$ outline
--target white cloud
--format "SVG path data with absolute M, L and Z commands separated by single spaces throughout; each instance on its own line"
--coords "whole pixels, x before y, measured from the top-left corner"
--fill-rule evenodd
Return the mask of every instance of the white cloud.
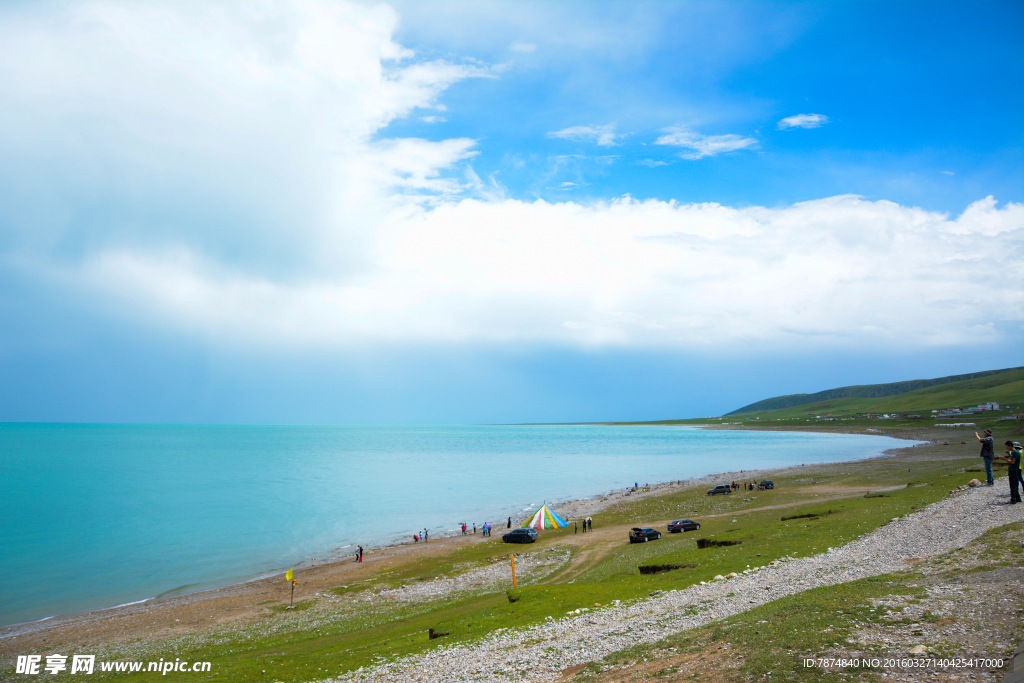
M 955 172 L 951 171 L 941 171 L 942 174 L 948 175 L 950 176 L 955 175 Z
M 374 266 L 356 279 L 309 278 L 298 282 L 275 281 L 224 268 L 193 251 L 143 252 L 126 248 L 103 251 L 68 276 L 74 284 L 118 301 L 121 309 L 150 312 L 160 320 L 221 339 L 308 345 L 380 340 L 413 342 L 530 341 L 582 345 L 701 347 L 753 342 L 790 348 L 873 344 L 890 347 L 984 342 L 999 337 L 999 326 L 1024 319 L 1024 292 L 1003 276 L 1022 259 L 1024 205 L 1010 204 L 999 209 L 992 198 L 973 203 L 959 218 L 854 196 L 839 196 L 775 209 L 623 199 L 590 205 L 504 200 L 448 200 L 429 210 L 407 206 L 393 211 L 376 232 Z
M 437 123 L 446 122 L 448 118 L 441 116 L 431 115 L 429 116 L 425 116 L 420 118 L 420 120 L 426 123 Z
M 608 124 L 601 126 L 594 125 L 588 126 L 573 126 L 561 130 L 548 133 L 548 137 L 595 142 L 600 146 L 613 146 L 617 144 L 616 139 L 624 137 L 624 135 L 615 133 L 615 124 Z
M 324 254 L 346 241 L 348 258 L 354 260 L 369 243 L 355 226 L 379 219 L 391 194 L 407 194 L 417 201 L 430 194 L 444 196 L 458 190 L 456 164 L 472 156 L 473 140 L 374 139 L 384 127 L 421 109 L 444 110 L 438 99 L 453 82 L 492 74 L 485 66 L 421 59 L 392 39 L 399 16 L 388 6 L 312 0 L 300 3 L 124 3 L 102 1 L 78 4 L 37 5 L 31 11 L 0 7 L 0 174 L 0 192 L 19 185 L 18 198 L 0 196 L 9 211 L 4 227 L 24 248 L 47 248 L 53 244 L 103 244 L 128 231 L 136 244 L 200 243 L 243 260 L 263 259 L 266 269 L 279 269 L 281 257 L 318 244 Z M 111 206 L 110 215 L 98 213 L 70 222 L 60 216 L 81 215 L 83 193 L 91 195 L 90 207 Z M 36 206 L 46 206 L 51 215 L 40 220 Z M 30 216 L 17 224 L 9 216 Z
M 831 121 L 827 116 L 819 114 L 800 114 L 788 117 L 780 120 L 777 125 L 778 130 L 783 130 L 793 128 L 817 128 L 827 124 Z
M 524 341 L 582 346 L 609 345 L 688 347 L 734 343 L 891 345 L 950 344 L 995 338 L 1007 324 L 1021 325 L 1024 293 L 1011 277 L 1023 257 L 1024 206 L 979 200 L 957 217 L 845 195 L 771 209 L 624 199 L 591 203 L 511 200 L 493 174 L 482 180 L 469 165 L 478 144 L 472 139 L 377 138 L 387 124 L 422 110 L 443 111 L 438 98 L 455 81 L 492 74 L 485 68 L 440 60 L 422 61 L 391 38 L 398 18 L 388 7 L 341 3 L 205 5 L 94 2 L 83 6 L 45 5 L 60 17 L 5 10 L 0 26 L 0 223 L 4 228 L 0 267 L 79 300 L 82 296 L 116 315 L 239 347 L 257 344 L 305 346 L 379 342 Z M 735 135 L 706 136 L 676 127 L 657 140 L 695 158 L 755 147 L 756 140 Z M 611 125 L 570 127 L 553 135 L 612 145 L 620 137 Z M 586 162 L 613 163 L 610 155 Z
M 652 167 L 656 167 L 668 165 L 669 163 L 661 160 L 647 159 L 643 159 L 636 162 L 637 164 Z
M 535 44 L 521 41 L 515 41 L 510 44 L 509 49 L 515 52 L 524 53 L 532 53 L 536 51 L 537 47 Z
M 758 143 L 756 139 L 744 137 L 735 134 L 715 135 L 707 136 L 696 133 L 684 127 L 671 127 L 662 130 L 666 134 L 656 139 L 655 144 L 683 147 L 692 151 L 679 154 L 682 158 L 694 160 L 719 154 L 756 147 Z

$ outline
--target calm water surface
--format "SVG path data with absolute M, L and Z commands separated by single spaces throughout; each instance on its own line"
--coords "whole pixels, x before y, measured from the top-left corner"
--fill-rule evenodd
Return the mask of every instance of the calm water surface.
M 268 426 L 141 426 L 0 424 L 2 548 L 0 555 L 0 625 L 222 585 L 305 562 L 350 552 L 354 544 L 379 544 L 427 527 L 438 535 L 464 521 L 495 523 L 541 503 L 588 496 L 632 485 L 689 478 L 716 472 L 868 458 L 903 443 L 882 436 L 700 430 L 676 427 L 538 426 Z

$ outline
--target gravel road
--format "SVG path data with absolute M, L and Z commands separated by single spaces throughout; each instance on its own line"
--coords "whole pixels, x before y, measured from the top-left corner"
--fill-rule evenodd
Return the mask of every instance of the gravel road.
M 964 489 L 916 513 L 899 518 L 853 542 L 818 555 L 799 559 L 786 559 L 727 578 L 679 591 L 671 591 L 642 601 L 585 611 L 522 630 L 498 630 L 475 642 L 451 646 L 420 655 L 391 660 L 344 675 L 337 680 L 424 681 L 557 681 L 565 668 L 597 660 L 613 652 L 638 643 L 653 642 L 680 631 L 701 626 L 776 599 L 816 587 L 838 584 L 908 568 L 908 561 L 945 553 L 962 547 L 991 528 L 1024 520 L 1024 505 L 1009 506 L 1005 479 L 993 486 Z

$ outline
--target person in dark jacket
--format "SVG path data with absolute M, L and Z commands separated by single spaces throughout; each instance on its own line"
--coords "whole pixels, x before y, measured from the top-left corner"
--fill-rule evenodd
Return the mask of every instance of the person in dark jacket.
M 1008 463 L 1008 477 L 1010 489 L 1010 504 L 1016 504 L 1021 502 L 1019 484 L 1021 469 L 1021 449 L 1019 443 L 1007 441 L 1005 443 L 1007 454 L 1001 459 Z
M 994 456 L 994 441 L 991 429 L 987 429 L 983 431 L 985 436 L 980 436 L 976 431 L 975 434 L 981 445 L 981 451 L 980 456 L 983 459 L 987 478 L 987 486 L 994 486 L 994 477 L 992 468 L 992 464 Z

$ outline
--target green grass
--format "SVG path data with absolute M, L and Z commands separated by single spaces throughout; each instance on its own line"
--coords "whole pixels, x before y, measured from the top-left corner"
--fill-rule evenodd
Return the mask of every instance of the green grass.
M 525 627 L 576 609 L 646 598 L 652 591 L 676 589 L 786 556 L 807 556 L 843 544 L 889 521 L 942 498 L 952 488 L 969 480 L 972 475 L 961 471 L 976 459 L 914 462 L 907 473 L 907 463 L 899 458 L 815 467 L 776 479 L 777 489 L 710 497 L 699 489 L 631 501 L 594 516 L 595 527 L 622 525 L 622 542 L 580 573 L 557 572 L 538 584 L 519 588 L 519 601 L 510 603 L 504 591 L 426 604 L 384 607 L 377 602 L 343 613 L 321 611 L 311 598 L 303 597 L 301 610 L 274 610 L 265 619 L 241 629 L 208 630 L 205 644 L 197 644 L 189 638 L 154 643 L 150 648 L 157 656 L 214 662 L 213 680 L 248 681 L 300 681 L 326 677 L 399 656 L 417 653 L 451 643 L 473 640 L 497 629 Z M 381 571 L 375 579 L 336 587 L 330 599 L 375 588 L 400 586 L 489 564 L 490 560 L 506 562 L 510 548 L 496 539 L 467 545 L 442 558 L 415 557 Z M 694 517 L 703 523 L 700 531 L 665 535 L 660 541 L 629 545 L 625 529 L 637 522 L 649 524 L 679 517 Z M 825 501 L 809 490 L 811 482 L 855 486 L 854 497 Z M 568 531 L 544 533 L 538 543 L 514 551 L 534 553 L 564 547 Z M 653 575 L 640 575 L 640 564 L 697 565 Z M 738 545 L 697 550 L 696 538 L 743 541 Z M 863 491 L 901 485 L 881 498 L 864 498 Z M 432 628 L 450 635 L 429 641 L 427 631 Z M 782 521 L 780 517 L 813 513 L 820 516 Z M 136 674 L 132 680 L 158 680 L 153 674 Z M 794 504 L 780 509 L 756 509 L 777 504 Z

